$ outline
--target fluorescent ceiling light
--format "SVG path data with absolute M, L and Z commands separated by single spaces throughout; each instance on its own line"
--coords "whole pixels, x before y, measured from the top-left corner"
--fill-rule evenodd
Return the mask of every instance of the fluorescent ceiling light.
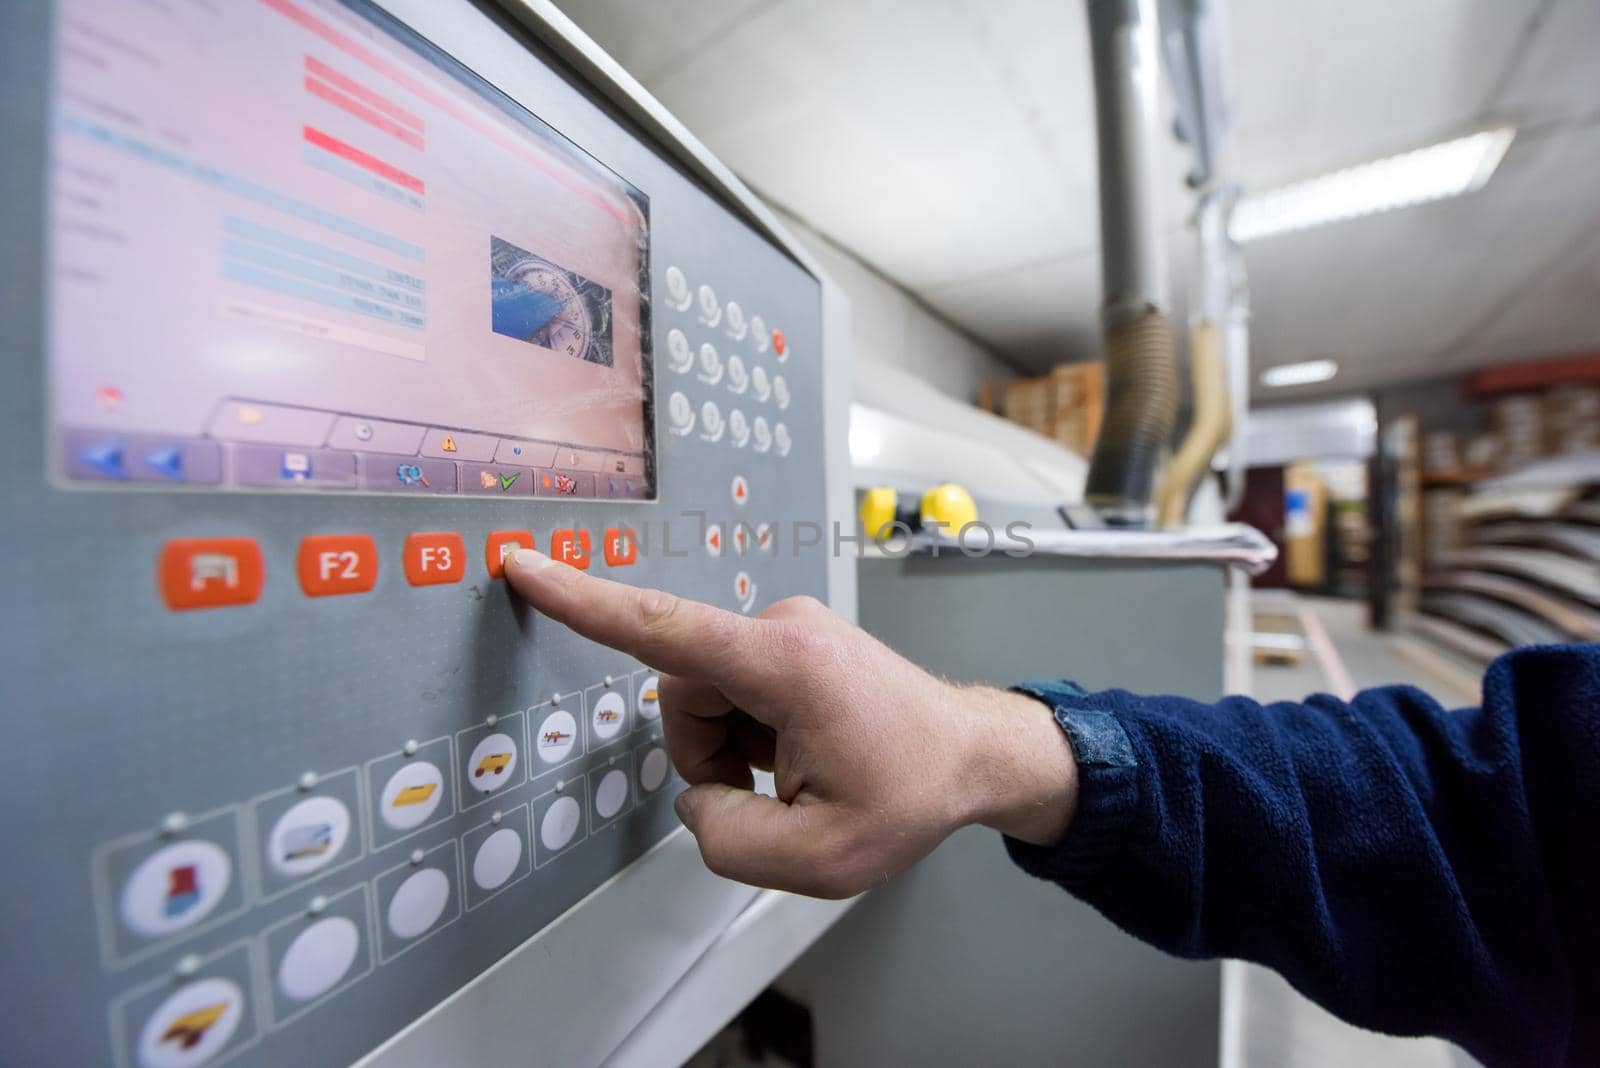
M 1274 388 L 1308 384 L 1326 381 L 1334 377 L 1338 370 L 1337 363 L 1329 358 L 1278 366 L 1265 369 L 1260 376 L 1262 386 Z
M 1515 129 L 1508 126 L 1481 132 L 1276 188 L 1243 195 L 1232 213 L 1230 233 L 1238 242 L 1391 210 L 1471 192 L 1481 188 L 1493 174 L 1515 136 Z

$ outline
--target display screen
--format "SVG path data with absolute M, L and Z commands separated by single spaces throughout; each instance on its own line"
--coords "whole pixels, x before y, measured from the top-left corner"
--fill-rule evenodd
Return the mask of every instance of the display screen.
M 372 8 L 323 0 L 249 0 L 139 5 L 118 0 L 64 0 L 57 29 L 52 177 L 50 385 L 59 444 L 57 474 L 77 484 L 177 485 L 220 489 L 635 498 L 654 496 L 648 290 L 648 198 L 516 104 Z

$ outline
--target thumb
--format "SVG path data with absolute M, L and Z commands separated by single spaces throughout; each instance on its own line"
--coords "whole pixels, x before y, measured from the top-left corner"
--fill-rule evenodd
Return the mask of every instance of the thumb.
M 720 783 L 705 783 L 692 786 L 678 796 L 674 804 L 681 820 L 696 839 L 707 868 L 720 876 L 753 885 L 821 896 L 842 896 L 828 891 L 833 874 L 823 861 L 825 834 L 821 834 L 809 810 L 803 810 L 766 795 Z

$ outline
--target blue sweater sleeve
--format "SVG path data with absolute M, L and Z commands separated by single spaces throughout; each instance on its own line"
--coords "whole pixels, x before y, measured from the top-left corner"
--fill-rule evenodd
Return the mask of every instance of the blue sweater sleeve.
M 1079 807 L 1065 842 L 1052 849 L 1007 840 L 1012 859 L 1032 874 L 1055 881 L 1129 932 L 1169 952 L 1188 957 L 1238 957 L 1271 966 L 1314 1001 L 1353 1023 L 1383 1032 L 1447 1036 L 1489 1064 L 1600 1064 L 1600 645 L 1529 647 L 1499 657 L 1486 672 L 1482 708 L 1447 711 L 1414 687 L 1365 690 L 1347 703 L 1325 695 L 1265 706 L 1237 697 L 1212 705 L 1181 698 L 1086 692 L 1067 682 L 1018 687 L 1051 705 L 1080 763 Z

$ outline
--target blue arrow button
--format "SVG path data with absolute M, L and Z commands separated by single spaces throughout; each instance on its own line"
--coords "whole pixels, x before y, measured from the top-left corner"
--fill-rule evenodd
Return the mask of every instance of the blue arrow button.
M 92 446 L 83 451 L 80 458 L 87 464 L 111 478 L 121 479 L 126 477 L 124 466 L 124 451 L 121 442 L 115 439 L 109 439 Z
M 172 481 L 184 481 L 183 465 L 183 446 L 175 444 L 161 448 L 145 456 L 145 463 Z

